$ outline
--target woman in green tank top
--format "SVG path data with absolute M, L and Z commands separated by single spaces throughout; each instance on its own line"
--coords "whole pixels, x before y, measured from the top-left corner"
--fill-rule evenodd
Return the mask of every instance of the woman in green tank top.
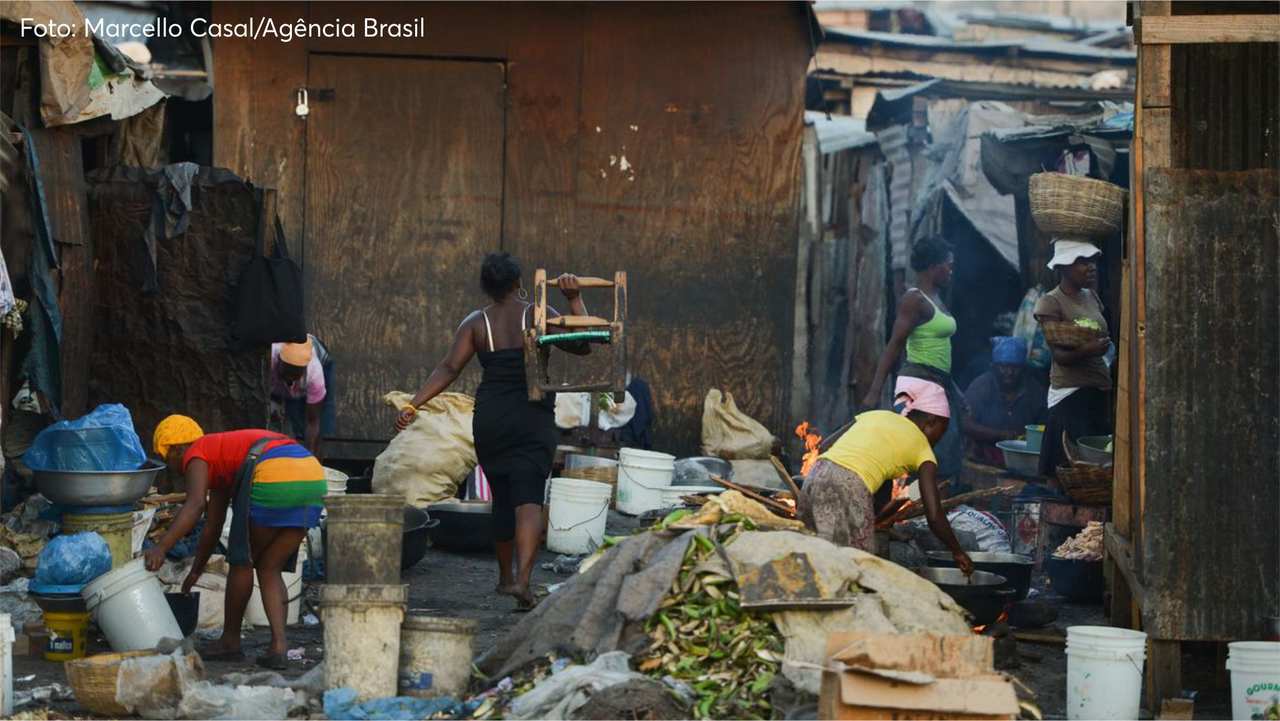
M 947 390 L 952 419 L 947 433 L 935 448 L 939 469 L 939 478 L 951 478 L 959 473 L 963 455 L 962 424 L 967 411 L 962 395 L 951 378 L 951 340 L 957 329 L 955 318 L 950 314 L 941 297 L 942 290 L 950 284 L 954 265 L 954 256 L 951 248 L 941 237 L 933 236 L 919 241 L 912 250 L 911 265 L 916 274 L 916 287 L 909 289 L 899 301 L 897 314 L 890 339 L 879 361 L 873 381 L 863 399 L 863 410 L 880 407 L 884 383 L 905 350 L 906 361 L 899 370 L 898 375 L 923 379 L 940 385 Z

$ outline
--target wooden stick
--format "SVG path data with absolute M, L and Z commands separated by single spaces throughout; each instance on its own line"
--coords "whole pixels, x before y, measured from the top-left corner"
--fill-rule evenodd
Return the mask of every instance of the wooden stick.
M 1065 636 L 1056 634 L 1027 631 L 1015 631 L 1013 635 L 1016 640 L 1035 643 L 1061 645 L 1065 644 L 1066 640 Z
M 794 518 L 794 512 L 791 507 L 768 498 L 737 484 L 728 481 L 716 475 L 712 474 L 709 478 L 727 489 L 736 491 L 747 497 L 760 503 L 781 516 L 788 518 Z
M 995 487 L 961 494 L 945 500 L 941 504 L 944 511 L 969 501 L 1012 492 L 1013 487 Z M 899 522 L 924 515 L 925 509 L 922 502 L 912 502 L 909 506 L 898 512 L 888 519 L 877 524 L 877 528 L 886 528 Z
M 602 278 L 585 276 L 577 278 L 579 288 L 613 288 L 615 284 L 613 281 Z M 559 277 L 547 279 L 547 285 L 551 287 L 559 287 Z
M 793 494 L 795 499 L 799 501 L 800 490 L 780 460 L 775 456 L 771 456 L 770 460 L 775 469 L 782 478 Z

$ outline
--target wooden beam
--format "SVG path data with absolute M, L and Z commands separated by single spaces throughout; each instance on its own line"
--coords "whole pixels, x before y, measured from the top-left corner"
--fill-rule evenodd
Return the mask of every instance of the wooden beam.
M 1182 689 L 1181 642 L 1176 640 L 1149 639 L 1148 643 L 1147 674 L 1148 708 L 1162 708 L 1164 699 L 1180 698 Z
M 1134 42 L 1140 46 L 1180 44 L 1245 43 L 1253 42 L 1270 43 L 1280 42 L 1280 14 L 1253 15 L 1208 15 L 1144 16 L 1134 21 Z
M 1128 594 L 1133 601 L 1141 606 L 1146 591 L 1139 581 L 1135 572 L 1132 547 L 1129 541 L 1120 536 L 1116 531 L 1113 523 L 1106 523 L 1104 530 L 1104 544 L 1108 559 L 1114 562 L 1115 568 L 1123 578 L 1128 588 Z M 1128 622 L 1127 615 L 1122 621 Z M 1112 619 L 1113 623 L 1120 620 Z

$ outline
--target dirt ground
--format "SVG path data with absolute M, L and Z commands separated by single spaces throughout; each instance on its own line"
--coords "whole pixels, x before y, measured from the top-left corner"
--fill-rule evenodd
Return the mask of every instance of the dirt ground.
M 410 585 L 410 608 L 436 610 L 442 614 L 474 618 L 479 622 L 475 651 L 484 651 L 521 618 L 512 599 L 494 594 L 498 571 L 490 553 L 461 554 L 432 550 L 402 579 Z M 1009 671 L 1034 692 L 1046 719 L 1066 718 L 1066 658 L 1064 645 L 1018 642 L 1021 667 Z M 16 691 L 20 693 L 44 684 L 66 682 L 61 665 L 26 656 L 15 659 Z M 290 648 L 304 648 L 304 661 L 294 664 L 285 677 L 299 676 L 323 659 L 323 634 L 320 627 L 300 625 L 289 629 Z M 244 646 L 249 662 L 207 664 L 208 677 L 215 680 L 228 672 L 253 670 L 252 659 L 268 644 L 267 629 L 255 629 L 245 634 Z M 1101 607 L 1069 604 L 1048 596 L 1049 601 L 1059 602 L 1059 619 L 1052 625 L 1064 633 L 1067 626 L 1082 624 L 1106 625 Z M 1229 695 L 1220 691 L 1206 690 L 1197 698 L 1196 718 L 1221 718 L 1229 715 Z M 542 569 L 542 564 L 554 561 L 556 554 L 541 552 L 532 578 L 537 589 L 564 581 L 568 576 Z M 62 714 L 76 714 L 74 700 L 50 704 Z M 636 524 L 613 521 L 610 533 L 624 533 Z M 1201 679 L 1191 674 L 1188 681 L 1208 689 L 1213 679 Z M 1183 666 L 1190 671 L 1197 664 L 1190 656 Z M 96 651 L 106 650 L 105 640 L 98 638 Z M 1153 717 L 1144 711 L 1143 718 Z

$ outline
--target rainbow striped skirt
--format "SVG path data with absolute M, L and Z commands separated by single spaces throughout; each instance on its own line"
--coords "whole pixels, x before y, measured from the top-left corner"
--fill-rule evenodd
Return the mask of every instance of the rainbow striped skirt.
M 253 472 L 249 503 L 249 517 L 257 525 L 269 527 L 293 527 L 310 528 L 318 525 L 327 488 L 322 467 L 315 457 L 300 444 L 288 442 L 270 448 L 262 453 Z

